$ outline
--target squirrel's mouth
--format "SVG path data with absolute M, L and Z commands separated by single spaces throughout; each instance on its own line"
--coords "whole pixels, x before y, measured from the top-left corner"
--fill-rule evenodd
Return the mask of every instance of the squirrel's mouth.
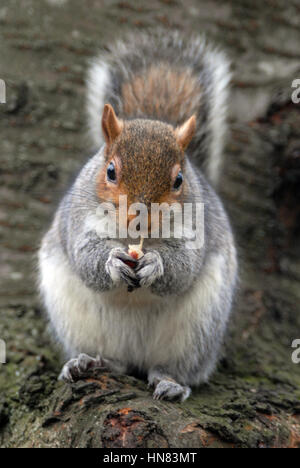
M 109 237 L 123 239 L 127 238 L 136 239 L 140 237 L 156 239 L 182 238 L 182 234 L 186 228 L 185 224 L 190 215 L 186 209 L 188 204 L 175 203 L 171 204 L 167 203 L 152 203 L 149 208 L 146 204 L 138 203 L 121 205 L 121 203 L 117 204 L 111 202 L 105 203 L 99 205 L 99 214 L 101 218 L 101 227 L 109 232 Z
M 129 214 L 122 216 L 119 211 L 119 218 L 117 215 L 119 230 L 120 226 L 127 229 L 128 237 L 136 240 L 139 237 L 161 239 L 172 237 L 176 227 L 179 223 L 181 226 L 183 217 L 181 213 L 179 213 L 179 218 L 172 210 L 170 213 L 156 212 L 153 213 L 150 209 L 145 212 L 132 215 L 134 214 Z

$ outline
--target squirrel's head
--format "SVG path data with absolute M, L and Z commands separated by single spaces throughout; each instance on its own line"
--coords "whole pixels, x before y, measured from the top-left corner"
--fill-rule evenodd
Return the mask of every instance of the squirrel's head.
M 138 202 L 143 203 L 149 208 L 152 203 L 183 203 L 187 185 L 185 178 L 185 150 L 193 137 L 196 125 L 196 119 L 194 115 L 180 126 L 174 129 L 171 125 L 158 121 L 142 119 L 128 120 L 122 120 L 117 117 L 111 105 L 107 103 L 104 108 L 102 119 L 102 129 L 106 144 L 105 149 L 105 164 L 99 173 L 98 184 L 98 194 L 100 199 L 113 202 L 117 208 L 120 195 L 127 195 L 128 205 Z

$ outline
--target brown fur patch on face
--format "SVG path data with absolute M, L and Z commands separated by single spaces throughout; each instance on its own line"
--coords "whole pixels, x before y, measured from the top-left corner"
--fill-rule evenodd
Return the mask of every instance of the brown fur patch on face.
M 119 205 L 119 199 L 120 195 L 125 195 L 119 182 L 113 183 L 107 181 L 107 168 L 110 162 L 110 159 L 103 167 L 100 171 L 98 175 L 97 182 L 97 195 L 99 200 L 113 203 L 117 208 Z M 117 178 L 120 179 L 120 171 Z
M 188 185 L 185 180 L 179 190 L 174 190 L 173 185 L 179 171 L 185 172 L 184 154 L 177 142 L 174 128 L 170 125 L 157 121 L 138 119 L 124 122 L 123 131 L 113 145 L 107 146 L 105 164 L 98 174 L 97 187 L 97 193 L 99 200 L 113 203 L 116 208 L 117 220 L 119 220 L 119 198 L 122 194 L 127 196 L 128 208 L 135 202 L 142 202 L 148 207 L 148 228 L 151 229 L 151 203 L 166 203 L 170 205 L 177 203 L 182 204 L 186 198 Z M 107 180 L 107 168 L 111 161 L 115 164 L 117 177 L 115 183 Z M 129 223 L 135 216 L 130 216 L 127 211 L 127 220 L 122 218 L 122 224 Z
M 188 69 L 182 70 L 170 69 L 170 65 L 162 64 L 152 66 L 139 75 L 134 76 L 132 80 L 123 84 L 121 92 L 122 96 L 124 117 L 136 117 L 140 115 L 145 115 L 165 121 L 183 122 L 191 116 L 194 112 L 194 105 L 195 99 L 198 101 L 201 94 L 201 87 L 196 77 Z
M 161 122 L 148 120 L 133 120 L 124 123 L 124 128 L 122 133 L 112 149 L 112 153 L 116 155 L 120 160 L 120 164 L 122 168 L 119 186 L 120 191 L 127 193 L 128 199 L 128 203 L 140 202 L 145 203 L 148 207 L 152 203 L 158 203 L 160 199 L 171 192 L 174 177 L 173 172 L 173 167 L 177 164 L 184 172 L 184 155 L 176 141 L 174 130 L 170 125 Z

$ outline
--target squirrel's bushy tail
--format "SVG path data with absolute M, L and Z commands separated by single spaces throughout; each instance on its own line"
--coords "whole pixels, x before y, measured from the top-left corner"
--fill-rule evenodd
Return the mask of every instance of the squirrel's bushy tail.
M 112 104 L 120 118 L 147 118 L 167 121 L 175 126 L 180 125 L 194 113 L 197 117 L 197 131 L 188 151 L 189 155 L 203 170 L 210 181 L 216 186 L 220 175 L 223 157 L 224 141 L 227 130 L 226 120 L 229 82 L 231 77 L 229 63 L 223 52 L 208 44 L 204 36 L 195 36 L 187 39 L 177 32 L 167 33 L 161 30 L 156 30 L 151 33 L 128 35 L 121 41 L 116 42 L 108 51 L 103 52 L 91 62 L 88 72 L 87 83 L 87 108 L 89 129 L 93 145 L 97 148 L 103 143 L 100 124 L 103 107 L 106 102 Z

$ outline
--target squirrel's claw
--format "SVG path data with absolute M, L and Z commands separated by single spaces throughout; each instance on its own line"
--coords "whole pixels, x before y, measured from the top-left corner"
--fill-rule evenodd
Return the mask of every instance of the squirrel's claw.
M 164 399 L 169 400 L 179 400 L 182 402 L 188 398 L 191 392 L 191 390 L 189 387 L 183 386 L 175 382 L 165 379 L 167 380 L 161 380 L 157 385 L 153 394 L 153 398 L 156 400 Z
M 135 259 L 125 251 L 124 251 L 120 249 L 120 251 L 117 250 L 116 255 L 116 257 L 123 261 L 124 262 L 129 262 L 136 265 L 137 264 L 137 260 Z
M 138 261 L 138 265 L 135 270 L 137 279 L 139 280 L 140 286 L 149 287 L 158 279 L 164 274 L 164 269 L 162 260 L 160 255 L 157 251 L 153 250 L 153 251 L 148 252 Z
M 69 383 L 78 380 L 86 374 L 89 370 L 98 369 L 105 369 L 106 367 L 104 361 L 99 357 L 93 358 L 86 354 L 82 353 L 77 358 L 69 360 L 63 367 L 61 372 L 57 380 L 62 380 Z
M 131 256 L 126 253 L 124 249 L 116 248 L 111 250 L 110 254 L 105 266 L 107 272 L 112 279 L 113 283 L 118 284 L 123 280 L 126 284 L 132 288 L 139 287 L 139 281 L 134 270 L 130 266 L 125 263 L 125 261 L 129 261 L 132 263 L 137 263 Z

